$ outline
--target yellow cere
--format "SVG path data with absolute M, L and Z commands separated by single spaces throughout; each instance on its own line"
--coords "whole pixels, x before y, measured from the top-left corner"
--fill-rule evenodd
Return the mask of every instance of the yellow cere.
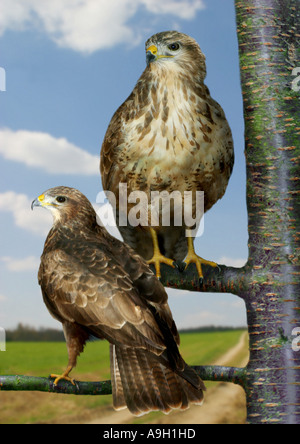
M 45 198 L 44 194 L 43 194 L 39 196 L 38 199 L 40 202 L 43 202 Z
M 146 50 L 149 51 L 154 55 L 156 55 L 158 51 L 157 47 L 154 45 L 152 45 Z

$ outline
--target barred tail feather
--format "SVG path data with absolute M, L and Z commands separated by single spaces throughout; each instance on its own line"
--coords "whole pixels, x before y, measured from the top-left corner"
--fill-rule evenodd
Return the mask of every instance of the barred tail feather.
M 203 392 L 204 386 L 199 377 L 200 384 L 197 388 L 181 376 L 175 373 L 170 369 L 166 367 L 154 356 L 148 352 L 138 349 L 131 349 L 114 345 L 110 345 L 111 364 L 111 373 L 113 400 L 114 409 L 119 410 L 126 407 L 137 417 L 152 411 L 162 411 L 167 414 L 174 409 L 185 409 L 189 407 L 189 404 L 202 404 L 203 400 Z M 188 370 L 192 372 L 194 371 L 187 366 Z
M 112 389 L 112 393 L 114 406 L 115 410 L 121 410 L 126 408 L 126 404 L 123 391 L 122 384 L 118 362 L 116 355 L 115 345 L 110 344 L 110 361 Z

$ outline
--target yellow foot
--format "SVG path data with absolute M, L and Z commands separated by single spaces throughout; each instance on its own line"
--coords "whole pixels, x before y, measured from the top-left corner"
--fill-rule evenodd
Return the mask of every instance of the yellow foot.
M 176 267 L 173 264 L 174 261 L 162 255 L 160 251 L 157 234 L 155 230 L 151 227 L 150 226 L 150 231 L 153 243 L 153 249 L 154 251 L 153 256 L 151 260 L 147 261 L 148 264 L 154 264 L 156 272 L 156 277 L 159 278 L 161 277 L 160 266 L 161 262 L 174 268 Z
M 195 253 L 193 252 L 189 252 L 184 262 L 186 265 L 185 269 L 187 268 L 189 264 L 194 263 L 196 264 L 196 266 L 198 273 L 200 279 L 203 279 L 202 264 L 211 266 L 212 267 L 218 267 L 218 265 L 214 262 L 208 261 L 202 258 Z
M 156 272 L 156 277 L 159 278 L 161 277 L 160 266 L 161 263 L 163 263 L 172 267 L 173 268 L 175 268 L 173 260 L 168 258 L 164 256 L 160 253 L 155 253 L 157 254 L 154 254 L 151 260 L 147 261 L 148 264 L 154 264 Z
M 54 385 L 57 386 L 60 380 L 65 380 L 71 382 L 74 386 L 75 384 L 74 379 L 73 379 L 68 376 L 72 369 L 72 367 L 68 367 L 65 372 L 61 375 L 53 374 L 50 375 L 51 378 L 55 378 Z

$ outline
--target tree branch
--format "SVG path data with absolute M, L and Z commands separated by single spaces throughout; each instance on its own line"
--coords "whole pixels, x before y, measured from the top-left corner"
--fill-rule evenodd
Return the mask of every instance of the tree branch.
M 233 367 L 229 367 L 212 365 L 210 366 L 193 366 L 192 368 L 198 373 L 202 380 L 206 381 L 221 382 L 227 382 L 236 384 L 245 387 L 245 381 L 247 370 L 246 368 Z
M 67 394 L 84 395 L 108 395 L 112 393 L 111 388 L 111 381 L 91 382 L 82 382 L 74 381 L 75 385 L 67 381 L 61 380 L 57 386 L 54 386 L 54 378 L 39 377 L 19 375 L 10 375 L 8 376 L 0 376 L 0 391 L 39 391 L 43 392 Z
M 81 395 L 110 395 L 112 392 L 111 385 L 111 381 L 90 382 L 78 381 L 74 381 L 75 385 L 67 381 L 61 380 L 57 386 L 54 386 L 54 378 L 39 377 L 20 375 L 8 375 L 6 376 L 0 376 L 0 391 L 38 391 L 42 392 L 66 394 Z M 219 366 L 194 366 L 193 369 L 198 373 L 202 380 L 218 382 L 230 382 L 244 386 L 245 370 L 244 368 L 227 367 Z
M 204 276 L 203 280 L 200 280 L 198 274 L 195 264 L 189 265 L 185 271 L 185 263 L 176 263 L 176 267 L 174 268 L 161 263 L 161 281 L 164 286 L 167 287 L 192 291 L 218 293 L 231 293 L 243 298 L 247 292 L 249 285 L 249 271 L 250 267 L 247 263 L 244 267 L 240 268 L 229 267 L 224 265 L 219 265 L 215 268 L 207 265 L 202 266 Z M 151 265 L 153 272 L 154 269 Z

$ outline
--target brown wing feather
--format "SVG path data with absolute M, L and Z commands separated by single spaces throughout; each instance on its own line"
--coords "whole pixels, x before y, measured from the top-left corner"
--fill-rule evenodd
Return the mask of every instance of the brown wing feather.
M 96 256 L 101 258 L 97 261 L 86 249 L 86 258 L 93 258 L 90 264 L 81 262 L 61 251 L 57 251 L 47 254 L 42 263 L 42 278 L 41 283 L 46 305 L 54 317 L 61 321 L 66 320 L 85 326 L 92 334 L 98 337 L 106 337 L 110 340 L 129 346 L 133 343 L 140 347 L 148 348 L 159 354 L 165 349 L 164 340 L 155 320 L 146 305 L 146 297 L 143 301 L 129 277 L 120 266 L 108 258 L 108 265 L 103 267 L 106 262 L 103 258 L 104 253 L 98 251 Z M 55 263 L 59 263 L 59 267 L 54 267 Z
M 120 148 L 125 140 L 126 134 L 126 130 L 122 131 L 124 127 L 124 119 L 131 117 L 135 117 L 133 94 L 131 94 L 127 99 L 116 111 L 113 116 L 107 129 L 101 150 L 100 161 L 100 170 L 102 178 L 103 189 L 106 190 L 117 189 L 119 183 L 118 178 L 119 178 L 121 165 L 118 164 L 117 159 Z

